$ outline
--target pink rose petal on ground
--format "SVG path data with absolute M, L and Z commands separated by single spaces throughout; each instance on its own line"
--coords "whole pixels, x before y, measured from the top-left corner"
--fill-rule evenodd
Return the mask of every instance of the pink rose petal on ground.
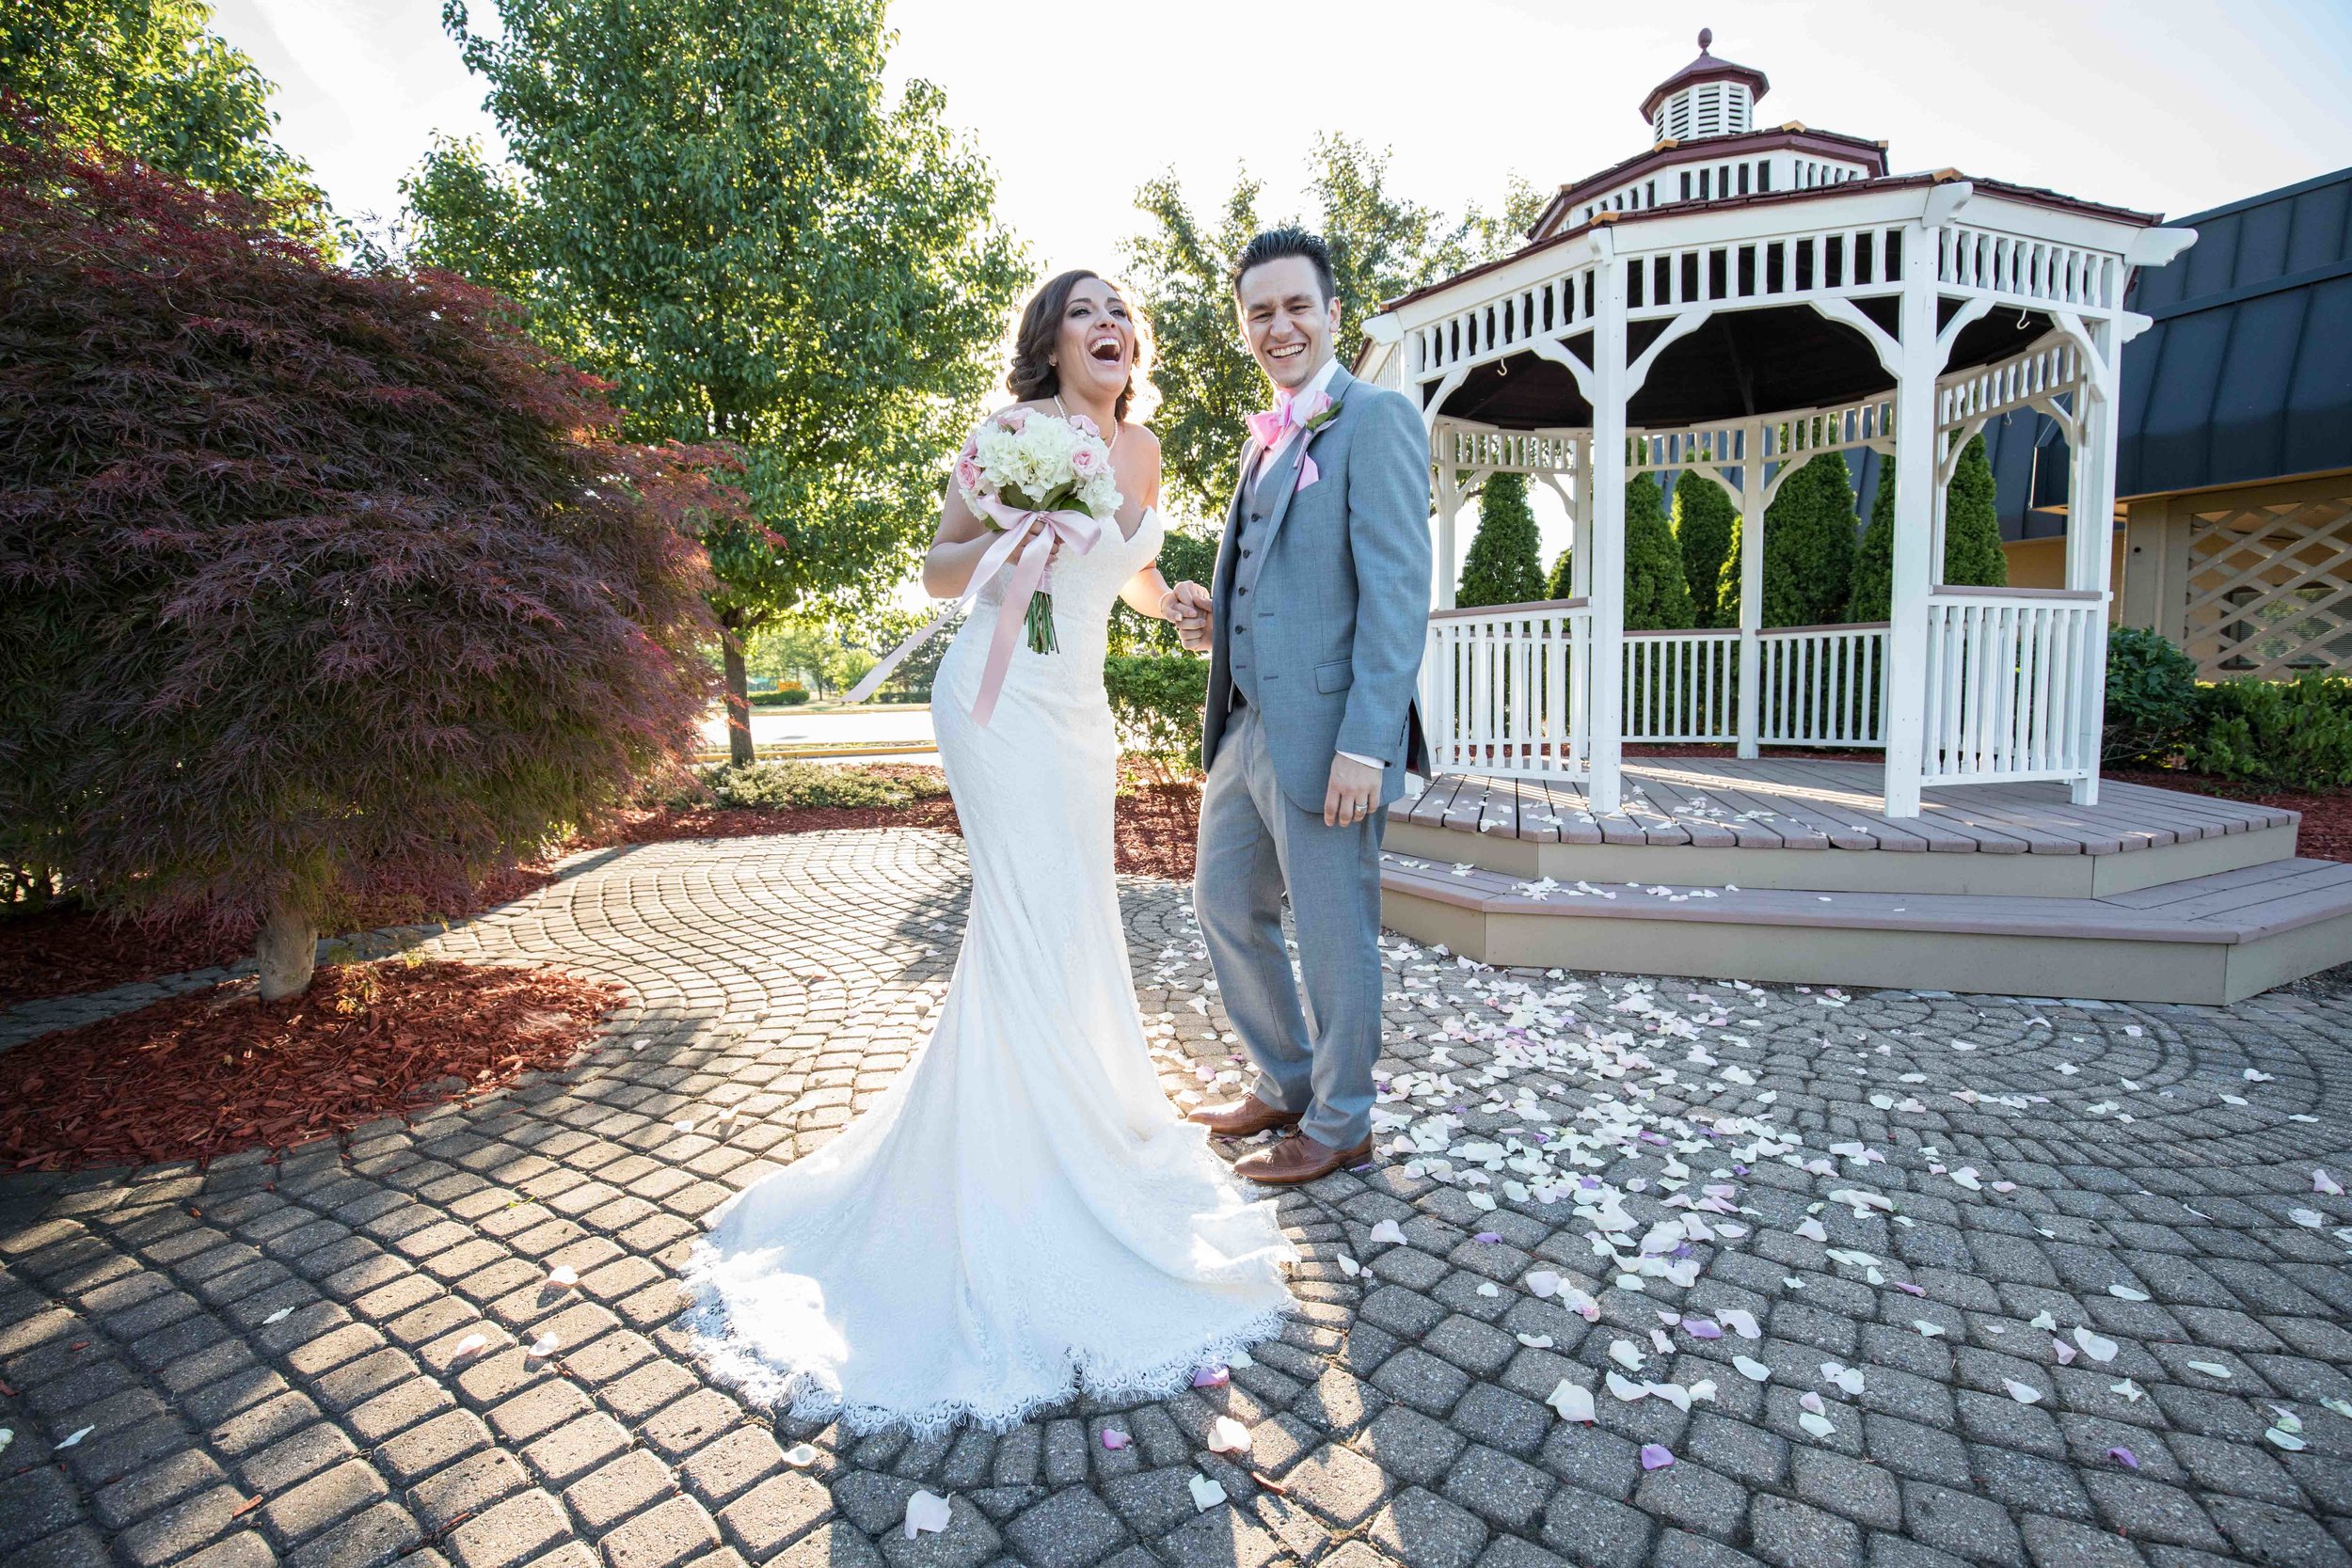
M 1115 1451 L 1122 1450 L 1131 1446 L 1133 1440 L 1125 1432 L 1111 1428 L 1104 1428 L 1101 1434 L 1101 1443 L 1104 1449 Z
M 2140 1468 L 2139 1463 L 2131 1449 L 2122 1447 L 2114 1447 L 2106 1450 L 2109 1458 L 2127 1468 L 2137 1470 Z
M 1204 1388 L 1224 1386 L 1230 1383 L 1230 1370 L 1223 1365 L 1197 1370 L 1190 1382 L 1194 1388 Z
M 1895 1281 L 1896 1288 L 1914 1297 L 1924 1298 L 1927 1293 L 1923 1289 L 1912 1283 L 1901 1281 Z
M 1661 1444 L 1645 1444 L 1640 1451 L 1641 1462 L 1645 1470 L 1656 1470 L 1673 1465 L 1677 1461 L 1671 1451 Z

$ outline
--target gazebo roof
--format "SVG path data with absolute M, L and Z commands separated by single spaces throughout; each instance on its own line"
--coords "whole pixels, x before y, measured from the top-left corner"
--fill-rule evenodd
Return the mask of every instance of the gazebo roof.
M 1649 121 L 1660 103 L 1677 90 L 1709 81 L 1731 80 L 1748 84 L 1753 99 L 1760 100 L 1769 89 L 1769 81 L 1762 71 L 1720 59 L 1709 53 L 1712 40 L 1711 29 L 1702 29 L 1699 35 L 1700 54 L 1690 63 L 1651 89 L 1640 107 L 1643 119 Z
M 1787 149 L 1831 157 L 1853 159 L 1867 166 L 1874 177 L 1885 174 L 1885 143 L 1840 133 L 1820 130 L 1793 121 L 1784 125 L 1692 142 L 1664 141 L 1609 167 L 1561 186 L 1529 230 L 1530 239 L 1549 238 L 1580 202 L 1650 173 L 1695 160 L 1710 162 Z M 1677 202 L 1677 210 L 1689 211 L 1698 204 Z

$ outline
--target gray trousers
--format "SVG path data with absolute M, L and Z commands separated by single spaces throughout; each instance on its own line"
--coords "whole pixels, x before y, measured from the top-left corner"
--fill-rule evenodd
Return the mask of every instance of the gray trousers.
M 1259 1072 L 1251 1093 L 1274 1108 L 1302 1113 L 1301 1131 L 1328 1147 L 1350 1148 L 1368 1137 L 1375 1093 L 1372 1074 L 1380 1050 L 1384 982 L 1378 949 L 1380 847 L 1386 814 L 1378 810 L 1352 827 L 1326 827 L 1320 812 L 1303 811 L 1281 791 L 1264 739 L 1261 711 L 1249 704 L 1228 721 L 1208 778 L 1200 813 L 1194 902 L 1227 1013 Z M 1298 950 L 1299 974 L 1293 974 L 1281 928 L 1281 899 L 1289 892 Z

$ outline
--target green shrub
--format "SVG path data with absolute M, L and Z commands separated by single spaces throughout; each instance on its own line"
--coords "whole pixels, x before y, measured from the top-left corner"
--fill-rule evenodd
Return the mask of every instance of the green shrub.
M 825 766 L 815 762 L 787 760 L 753 763 L 748 766 L 715 764 L 692 769 L 689 786 L 668 803 L 675 807 L 777 810 L 818 808 L 862 809 L 895 809 L 946 793 L 945 783 L 928 777 L 885 773 L 870 768 Z
M 1850 583 L 1848 615 L 1851 621 L 1866 623 L 1891 619 L 1891 586 L 1896 486 L 1892 460 L 1882 461 L 1868 521 L 1859 540 Z
M 1830 451 L 1814 457 L 1784 481 L 1765 515 L 1762 626 L 1836 624 L 1845 620 L 1856 553 L 1857 522 L 1849 467 L 1841 452 Z M 1726 624 L 1737 624 L 1740 601 L 1740 530 L 1736 528 L 1720 577 L 1719 610 Z
M 1995 483 L 1982 435 L 1977 436 L 1963 451 L 1947 492 L 1945 559 L 1941 582 L 1956 585 L 2003 586 L 2007 583 L 2006 556 L 2001 546 Z
M 2181 649 L 2153 630 L 2117 626 L 2109 630 L 2101 762 L 2106 766 L 2162 765 L 2179 751 L 2198 730 L 2201 704 L 2194 664 Z
M 1692 599 L 1685 578 L 1682 555 L 1667 518 L 1663 495 L 1655 478 L 1644 472 L 1626 484 L 1625 492 L 1625 605 L 1622 624 L 1626 629 L 1682 629 L 1694 625 Z
M 1219 532 L 1174 525 L 1166 531 L 1156 562 L 1168 584 L 1188 580 L 1206 585 L 1212 581 L 1220 542 Z M 1181 653 L 1182 649 L 1172 624 L 1139 614 L 1122 601 L 1115 602 L 1108 630 L 1108 652 L 1118 656 Z M 951 633 L 944 631 L 938 641 L 943 646 Z
M 1207 692 L 1208 660 L 1190 654 L 1114 655 L 1105 659 L 1104 683 L 1127 754 L 1139 757 L 1164 775 L 1190 775 L 1200 772 L 1202 714 Z
M 1562 550 L 1551 570 L 1546 588 L 1546 597 L 1555 600 L 1565 599 L 1573 596 L 1573 546 Z
M 1464 559 L 1457 593 L 1457 606 L 1464 608 L 1526 603 L 1541 598 L 1545 591 L 1537 525 L 1528 502 L 1526 477 L 1517 473 L 1491 473 L 1481 489 L 1479 525 Z
M 786 684 L 774 689 L 752 692 L 749 699 L 753 706 L 797 706 L 810 702 L 810 692 L 798 682 Z
M 1738 509 L 1718 482 L 1696 470 L 1685 470 L 1677 478 L 1672 499 L 1672 525 L 1681 556 L 1695 626 L 1713 627 L 1727 625 L 1720 599 L 1722 578 L 1739 516 Z
M 2190 768 L 2241 784 L 2304 791 L 2352 784 L 2352 695 L 2345 690 L 2352 683 L 2311 671 L 2293 682 L 2243 679 L 2226 681 L 2202 689 L 2200 730 L 2188 746 L 2185 760 Z

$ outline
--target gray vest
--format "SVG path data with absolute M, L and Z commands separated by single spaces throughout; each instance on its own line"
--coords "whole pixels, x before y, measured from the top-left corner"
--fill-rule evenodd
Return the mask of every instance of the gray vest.
M 1263 467 L 1249 489 L 1240 514 L 1233 567 L 1233 593 L 1229 609 L 1232 636 L 1229 639 L 1231 677 L 1242 697 L 1252 705 L 1259 705 L 1258 676 L 1253 606 L 1256 584 L 1265 559 L 1263 546 L 1268 521 L 1280 492 L 1279 476 L 1295 471 L 1296 451 L 1287 448 L 1271 465 Z

